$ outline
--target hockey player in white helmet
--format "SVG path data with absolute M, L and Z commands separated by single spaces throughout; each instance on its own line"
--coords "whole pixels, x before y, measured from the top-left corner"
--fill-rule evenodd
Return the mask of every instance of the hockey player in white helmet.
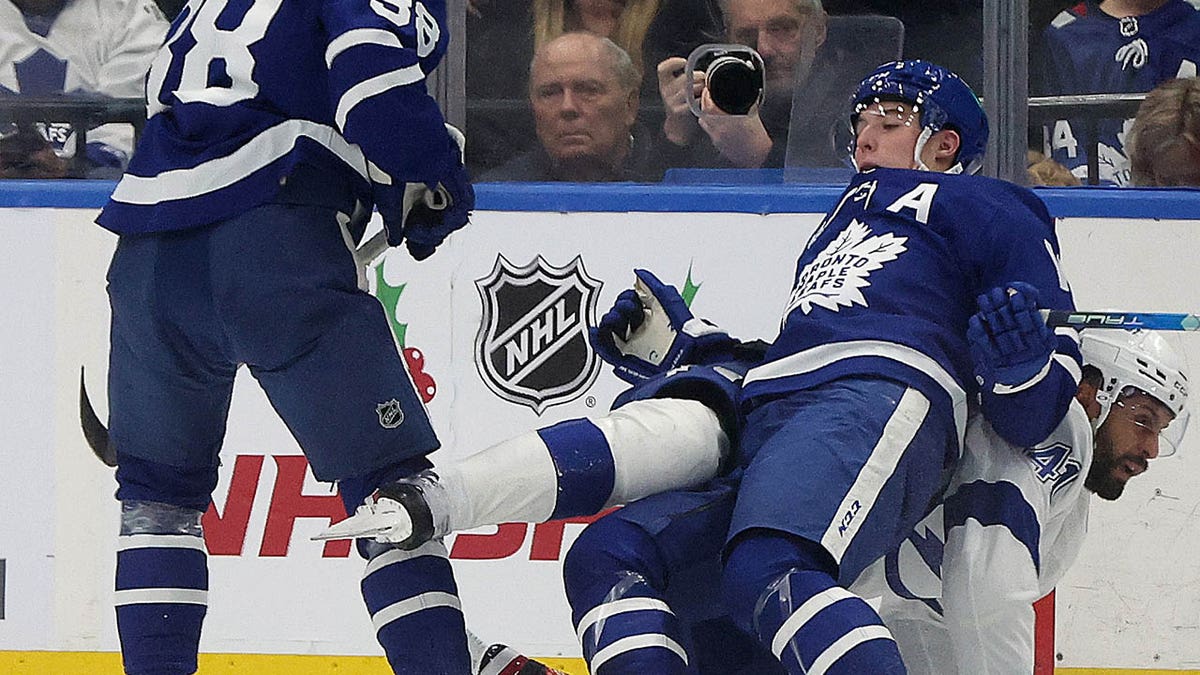
M 1024 449 L 1003 441 L 980 415 L 971 419 L 966 439 L 966 452 L 944 500 L 899 548 L 869 568 L 852 588 L 867 596 L 882 594 L 881 615 L 895 635 L 910 675 L 1032 674 L 1034 666 L 1034 602 L 1052 591 L 1076 558 L 1085 535 L 1091 494 L 1113 501 L 1121 495 L 1128 480 L 1144 472 L 1152 459 L 1175 453 L 1189 421 L 1187 376 L 1183 359 L 1155 332 L 1091 329 L 1083 332 L 1082 349 L 1085 365 L 1075 401 L 1060 425 L 1046 440 Z

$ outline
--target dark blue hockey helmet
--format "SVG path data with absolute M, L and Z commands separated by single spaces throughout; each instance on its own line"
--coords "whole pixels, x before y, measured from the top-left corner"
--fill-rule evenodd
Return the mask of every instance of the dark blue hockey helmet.
M 948 172 L 974 173 L 980 168 L 989 136 L 989 128 L 986 114 L 977 96 L 959 76 L 944 67 L 922 60 L 903 60 L 886 63 L 878 67 L 860 83 L 852 97 L 850 122 L 853 129 L 859 115 L 866 107 L 885 101 L 902 101 L 913 105 L 912 113 L 919 113 L 920 123 L 924 131 L 916 149 L 918 160 L 920 152 L 929 136 L 943 129 L 952 129 L 959 134 L 961 143 L 956 163 Z M 855 148 L 851 140 L 851 158 Z

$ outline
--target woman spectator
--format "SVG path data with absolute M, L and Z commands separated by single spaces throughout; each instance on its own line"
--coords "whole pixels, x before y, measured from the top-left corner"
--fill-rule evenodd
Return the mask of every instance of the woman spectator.
M 1178 78 L 1165 81 L 1150 92 L 1140 106 L 1127 140 L 1133 184 L 1137 186 L 1200 186 L 1200 78 Z

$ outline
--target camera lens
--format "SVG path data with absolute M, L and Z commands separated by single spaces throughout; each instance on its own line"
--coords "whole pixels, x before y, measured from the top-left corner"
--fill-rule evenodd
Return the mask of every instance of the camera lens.
M 722 55 L 712 60 L 706 69 L 706 84 L 713 103 L 724 112 L 733 115 L 745 115 L 758 100 L 763 88 L 763 76 L 752 61 L 729 55 Z

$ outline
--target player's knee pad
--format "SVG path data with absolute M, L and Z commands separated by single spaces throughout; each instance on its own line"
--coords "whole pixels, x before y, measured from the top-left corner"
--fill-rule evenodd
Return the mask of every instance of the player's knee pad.
M 643 579 L 653 588 L 662 590 L 665 584 L 666 569 L 653 538 L 642 527 L 616 517 L 605 517 L 588 525 L 572 545 L 564 559 L 563 572 L 567 597 L 572 606 L 593 607 L 602 602 L 609 591 L 628 575 L 635 575 Z
M 688 656 L 682 644 L 679 621 L 663 598 L 667 571 L 653 539 L 640 527 L 616 518 L 605 518 L 589 526 L 571 548 L 564 563 L 564 580 L 580 644 L 591 671 L 600 675 L 623 673 L 656 673 L 665 675 L 687 672 Z
M 776 533 L 757 536 L 745 536 L 734 542 L 723 576 L 723 591 L 738 624 L 753 634 L 792 672 L 818 672 L 843 675 L 885 673 L 901 675 L 905 672 L 894 641 L 879 617 L 865 601 L 836 583 L 831 560 L 815 543 Z
M 208 575 L 206 550 L 201 525 L 202 511 L 158 502 L 123 501 L 117 556 L 115 604 L 125 669 L 130 675 L 158 675 L 189 674 L 195 672 L 199 638 L 207 606 Z
M 576 626 L 577 636 L 591 673 L 605 675 L 653 673 L 660 675 L 675 675 L 689 672 L 689 658 L 682 640 L 680 622 L 659 591 L 638 573 L 626 571 L 609 578 L 612 582 L 603 592 L 600 600 L 593 606 L 572 606 L 578 617 Z
M 722 594 L 733 618 L 743 629 L 754 632 L 753 619 L 758 604 L 766 589 L 792 571 L 809 570 L 829 578 L 831 585 L 836 574 L 836 567 L 828 554 L 819 545 L 782 532 L 771 530 L 750 530 L 739 535 L 728 545 L 722 580 Z
M 361 583 L 361 591 L 379 641 L 393 669 L 399 673 L 470 673 L 470 662 L 465 635 L 465 628 L 456 586 L 445 546 L 436 539 L 410 551 L 372 542 L 365 546 L 369 558 Z

